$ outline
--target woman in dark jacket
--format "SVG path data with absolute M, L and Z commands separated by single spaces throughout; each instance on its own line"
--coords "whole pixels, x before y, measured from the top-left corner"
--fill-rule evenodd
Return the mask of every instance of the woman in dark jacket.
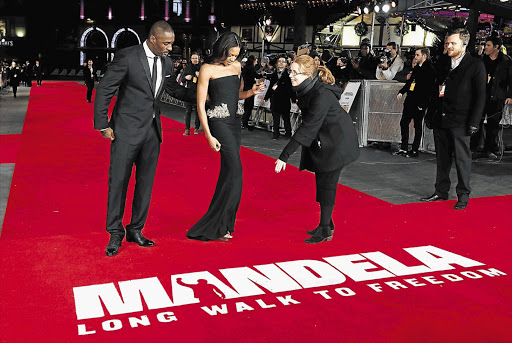
M 320 203 L 321 213 L 320 224 L 316 229 L 306 232 L 313 236 L 305 240 L 306 243 L 317 243 L 331 240 L 334 228 L 332 217 L 334 207 L 338 181 L 342 168 L 355 160 L 359 157 L 359 151 L 357 135 L 351 119 L 345 110 L 340 106 L 339 101 L 342 92 L 340 88 L 334 85 L 335 79 L 329 70 L 322 66 L 317 66 L 313 58 L 304 55 L 295 59 L 290 68 L 290 74 L 293 90 L 297 94 L 298 104 L 302 114 L 302 122 L 290 141 L 284 149 L 276 163 L 276 174 L 285 169 L 288 158 L 298 147 L 302 146 L 300 170 L 306 169 L 315 173 L 316 185 L 316 201 Z
M 10 84 L 13 90 L 14 98 L 18 97 L 17 96 L 17 89 L 20 83 L 20 79 L 22 78 L 22 74 L 21 70 L 18 65 L 14 60 L 9 71 L 9 74 Z

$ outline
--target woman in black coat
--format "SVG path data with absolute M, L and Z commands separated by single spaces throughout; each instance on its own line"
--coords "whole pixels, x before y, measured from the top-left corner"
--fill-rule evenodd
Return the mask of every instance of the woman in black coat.
M 14 60 L 9 71 L 9 77 L 10 81 L 9 82 L 13 90 L 14 98 L 16 98 L 17 94 L 17 89 L 20 83 L 21 77 L 22 79 L 22 74 L 21 70 L 18 65 Z
M 302 146 L 300 170 L 306 169 L 315 173 L 316 185 L 316 201 L 320 203 L 321 213 L 320 224 L 316 229 L 306 232 L 313 236 L 305 240 L 306 243 L 317 243 L 331 240 L 334 228 L 332 217 L 334 207 L 338 181 L 342 168 L 355 160 L 359 157 L 359 151 L 357 135 L 352 120 L 345 110 L 340 106 L 339 101 L 342 92 L 340 88 L 334 85 L 335 79 L 329 70 L 322 66 L 317 66 L 313 58 L 305 55 L 296 58 L 290 67 L 290 76 L 294 92 L 296 92 L 302 116 L 302 122 L 290 141 L 284 149 L 276 163 L 276 174 L 285 169 L 288 158 L 298 147 Z

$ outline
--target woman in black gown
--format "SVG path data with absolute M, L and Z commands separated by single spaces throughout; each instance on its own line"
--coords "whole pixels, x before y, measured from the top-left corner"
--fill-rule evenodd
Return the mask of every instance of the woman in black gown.
M 241 81 L 241 65 L 239 61 L 241 46 L 240 38 L 234 32 L 226 32 L 220 36 L 213 45 L 212 54 L 209 61 L 202 66 L 200 70 L 197 91 L 197 111 L 210 147 L 221 154 L 221 164 L 219 176 L 214 194 L 207 212 L 187 233 L 187 238 L 205 241 L 216 240 L 228 241 L 231 237 L 234 231 L 235 220 L 241 197 L 243 180 L 240 156 L 241 136 L 241 125 L 238 107 L 238 101 L 262 92 L 264 88 L 262 84 L 255 84 L 252 89 L 243 91 L 243 81 Z M 208 96 L 209 100 L 207 106 L 204 106 Z

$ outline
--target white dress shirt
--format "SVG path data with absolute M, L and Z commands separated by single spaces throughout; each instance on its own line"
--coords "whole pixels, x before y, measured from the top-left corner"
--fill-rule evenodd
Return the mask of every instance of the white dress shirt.
M 153 69 L 154 57 L 156 57 L 156 55 L 151 51 L 147 45 L 147 44 L 146 40 L 143 44 L 143 47 L 145 51 L 148 60 L 150 73 L 151 74 Z M 161 56 L 158 60 L 157 67 L 157 77 L 155 94 L 157 94 L 162 80 L 162 63 L 161 59 L 162 57 Z

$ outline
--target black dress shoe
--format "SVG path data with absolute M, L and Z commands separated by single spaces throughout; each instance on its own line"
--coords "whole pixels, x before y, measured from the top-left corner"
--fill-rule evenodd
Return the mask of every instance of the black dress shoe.
M 106 252 L 106 256 L 112 256 L 117 255 L 122 244 L 122 241 L 124 237 L 124 235 L 116 235 L 114 234 L 110 236 L 110 239 L 105 251 Z
M 434 194 L 428 197 L 422 198 L 420 198 L 420 201 L 425 202 L 430 202 L 443 200 L 447 200 L 447 199 L 438 195 L 434 193 Z
M 466 208 L 468 204 L 468 202 L 467 200 L 463 200 L 459 199 L 455 205 L 454 208 L 456 210 L 461 210 Z
M 321 226 L 314 234 L 313 236 L 304 240 L 305 243 L 314 244 L 319 243 L 325 241 L 331 241 L 333 236 L 332 235 L 332 231 L 330 226 Z
M 127 231 L 126 236 L 126 241 L 136 243 L 140 246 L 145 247 L 149 247 L 154 246 L 154 242 L 145 238 L 140 231 L 132 231 L 134 232 Z

